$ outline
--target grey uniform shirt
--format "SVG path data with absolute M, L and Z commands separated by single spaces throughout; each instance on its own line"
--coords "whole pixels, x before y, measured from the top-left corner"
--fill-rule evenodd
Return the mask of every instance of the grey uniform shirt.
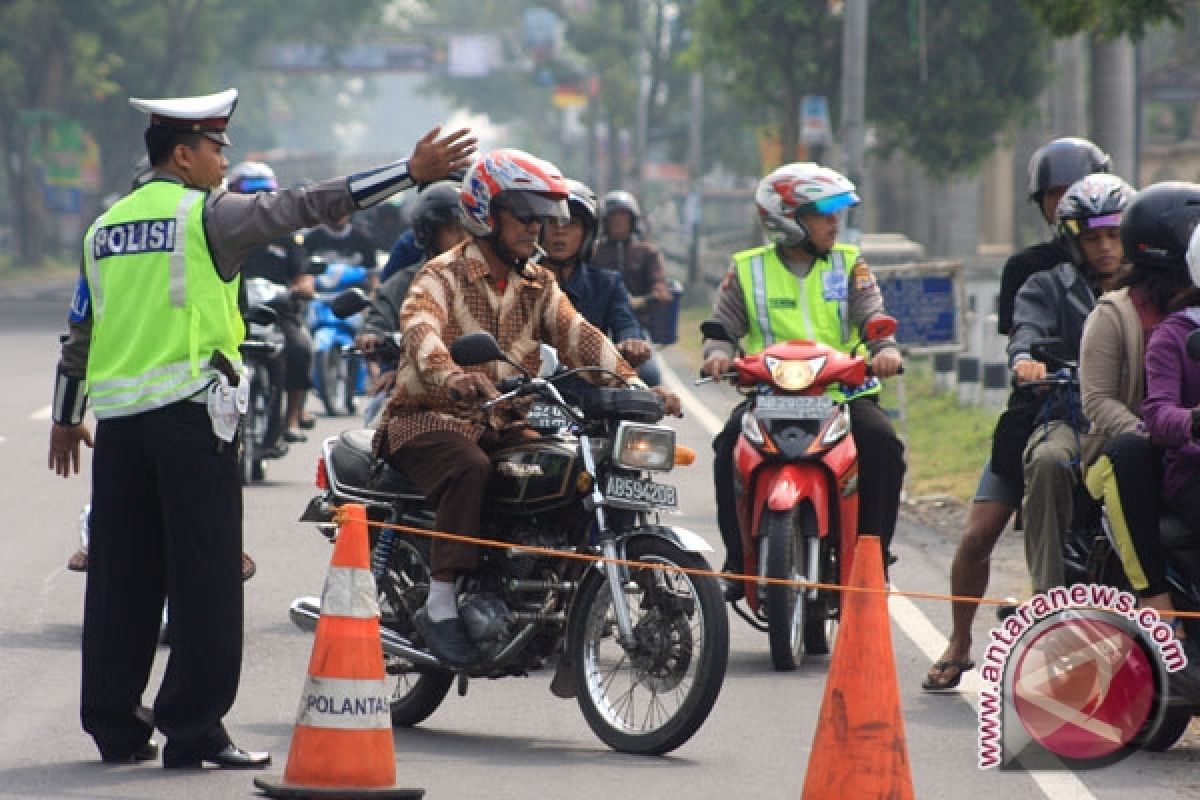
M 237 193 L 221 188 L 208 192 L 203 213 L 204 226 L 210 252 L 218 272 L 225 281 L 233 280 L 251 251 L 292 231 L 341 218 L 356 210 L 346 178 L 336 178 L 304 188 L 245 194 Z M 62 347 L 59 369 L 70 377 L 81 378 L 85 376 L 93 321 L 89 311 L 81 321 L 69 321 L 69 330 Z M 166 173 L 156 173 L 153 179 L 182 183 L 177 177 Z
M 713 318 L 722 323 L 731 337 L 740 341 L 749 331 L 749 317 L 742 287 L 736 272 L 736 264 L 732 264 L 721 284 L 714 302 Z M 882 295 L 877 282 L 870 274 L 865 261 L 860 257 L 854 265 L 855 270 L 869 276 L 869 280 L 852 275 L 849 281 L 847 308 L 851 331 L 860 332 L 863 324 L 875 316 L 886 313 Z M 719 353 L 731 358 L 735 355 L 735 346 L 731 343 L 718 340 L 705 339 L 703 353 L 705 359 Z M 874 355 L 888 347 L 895 347 L 895 341 L 892 337 L 867 342 L 868 353 Z M 798 281 L 803 281 L 812 268 L 813 264 L 797 265 L 791 264 L 781 258 L 781 262 L 796 276 Z

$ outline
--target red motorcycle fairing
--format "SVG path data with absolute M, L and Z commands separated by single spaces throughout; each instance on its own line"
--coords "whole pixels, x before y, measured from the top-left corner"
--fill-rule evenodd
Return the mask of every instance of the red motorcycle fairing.
M 815 457 L 809 461 L 767 461 L 758 450 L 741 436 L 734 449 L 735 475 L 748 477 L 747 484 L 739 487 L 738 512 L 744 552 L 743 574 L 754 577 L 759 569 L 755 559 L 759 547 L 754 540 L 765 511 L 786 511 L 800 501 L 810 501 L 815 514 L 818 537 L 825 538 L 833 532 L 838 536 L 840 583 L 848 583 L 854 555 L 856 532 L 858 524 L 857 453 L 852 437 L 848 436 L 824 452 L 824 462 Z M 746 583 L 745 601 L 753 608 L 757 607 L 756 579 L 748 579 Z

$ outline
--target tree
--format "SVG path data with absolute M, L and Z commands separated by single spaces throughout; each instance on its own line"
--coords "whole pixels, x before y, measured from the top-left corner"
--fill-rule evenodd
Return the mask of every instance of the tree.
M 28 151 L 39 121 L 65 115 L 83 123 L 99 143 L 104 187 L 126 189 L 141 143 L 130 131 L 140 131 L 145 121 L 128 106 L 127 98 L 210 92 L 227 85 L 236 68 L 256 65 L 262 45 L 292 37 L 344 46 L 364 21 L 377 20 L 387 0 L 364 0 L 341 7 L 332 15 L 325 0 L 160 0 L 152 4 L 137 0 L 10 0 L 0 4 L 0 147 L 13 156 L 5 160 L 19 263 L 34 266 L 42 260 L 48 242 L 50 218 L 43 208 Z
M 1056 36 L 1068 36 L 1087 31 L 1106 39 L 1127 35 L 1135 39 L 1141 38 L 1147 26 L 1163 22 L 1181 24 L 1186 2 L 1182 0 L 1022 0 L 1023 4 L 1032 11 L 1039 23 Z
M 974 169 L 994 148 L 996 136 L 1034 113 L 1034 102 L 1048 78 L 1049 39 L 1036 26 L 1030 13 L 1006 0 L 959 0 L 953 4 L 878 2 L 871 4 L 868 56 L 867 120 L 875 126 L 880 150 L 899 148 L 936 176 L 945 177 Z
M 695 48 L 700 62 L 711 66 L 721 83 L 748 107 L 759 109 L 760 116 L 781 126 L 782 153 L 794 153 L 800 140 L 799 122 L 802 98 L 807 94 L 832 96 L 839 78 L 841 31 L 840 21 L 819 4 L 780 3 L 773 0 L 697 0 L 695 23 Z

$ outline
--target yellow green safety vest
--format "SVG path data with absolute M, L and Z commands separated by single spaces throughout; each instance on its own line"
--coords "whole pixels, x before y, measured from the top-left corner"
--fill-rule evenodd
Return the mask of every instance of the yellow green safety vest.
M 91 299 L 93 324 L 87 371 L 87 387 L 96 418 L 121 417 L 155 409 L 194 395 L 207 387 L 216 374 L 209 361 L 218 349 L 236 364 L 240 362 L 239 347 L 244 337 L 244 327 L 237 303 L 239 280 L 223 281 L 212 259 L 203 227 L 204 192 L 167 181 L 153 181 L 122 198 L 90 227 L 84 241 L 84 267 Z
M 748 328 L 744 344 L 746 351 L 753 354 L 776 342 L 800 339 L 820 342 L 848 354 L 858 339 L 851 327 L 848 307 L 853 268 L 859 257 L 859 248 L 838 242 L 827 256 L 817 258 L 806 276 L 800 279 L 780 261 L 775 244 L 740 251 L 733 256 L 737 276 L 747 310 Z M 844 399 L 841 392 L 831 387 L 828 393 L 836 399 Z M 854 395 L 876 394 L 877 387 Z

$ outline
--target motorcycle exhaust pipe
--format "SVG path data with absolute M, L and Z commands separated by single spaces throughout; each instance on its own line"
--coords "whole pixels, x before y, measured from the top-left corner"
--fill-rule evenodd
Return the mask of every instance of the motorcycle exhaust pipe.
M 380 627 L 381 646 L 385 654 L 403 658 L 418 666 L 437 667 L 445 668 L 438 659 L 428 652 L 417 648 L 397 633 L 385 627 Z M 289 608 L 289 616 L 294 625 L 303 631 L 314 632 L 321 613 L 320 600 L 315 597 L 299 597 L 294 600 Z

